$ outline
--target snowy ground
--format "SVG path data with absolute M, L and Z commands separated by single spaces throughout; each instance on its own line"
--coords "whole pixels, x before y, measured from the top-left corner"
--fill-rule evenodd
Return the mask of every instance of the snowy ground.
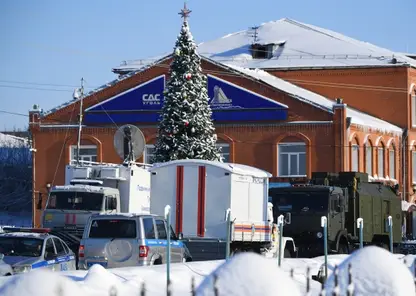
M 279 295 L 306 295 L 306 268 L 310 266 L 310 275 L 316 274 L 324 259 L 320 257 L 309 259 L 283 259 L 281 270 L 277 266 L 277 261 L 273 259 L 266 259 L 257 255 L 250 255 L 237 256 L 225 264 L 223 260 L 213 261 L 171 264 L 172 295 L 190 295 L 191 285 L 191 279 L 194 278 L 196 288 L 200 285 L 197 295 L 213 295 L 210 279 L 210 274 L 214 271 L 218 276 L 219 289 L 224 291 L 232 285 L 241 288 L 233 293 L 227 291 L 227 295 L 273 295 L 266 291 L 272 290 L 277 296 L 274 285 L 279 284 Z M 42 296 L 56 296 L 58 287 L 62 288 L 64 292 L 61 296 L 69 295 L 86 296 L 110 295 L 109 292 L 113 286 L 117 291 L 117 296 L 124 295 L 139 295 L 142 283 L 145 283 L 146 295 L 166 295 L 166 265 L 150 267 L 119 268 L 106 270 L 100 266 L 95 265 L 88 271 L 74 271 L 62 272 L 36 271 L 23 275 L 0 278 L 0 295 L 9 296 L 31 295 Z M 416 256 L 412 255 L 406 256 L 407 266 L 403 265 L 403 255 L 397 255 L 393 256 L 384 250 L 366 248 L 362 251 L 357 252 L 352 255 L 330 256 L 328 261 L 334 264 L 340 264 L 340 275 L 344 272 L 341 267 L 343 263 L 351 261 L 358 275 L 366 271 L 364 285 L 359 286 L 360 282 L 356 278 L 356 283 L 359 288 L 374 292 L 378 291 L 382 295 L 414 295 L 414 284 L 411 272 L 415 267 L 414 262 Z M 375 282 L 378 286 L 378 279 L 387 278 L 394 283 L 396 277 L 401 277 L 400 283 L 391 286 L 398 290 L 397 285 L 403 286 L 402 291 L 409 288 L 408 281 L 413 289 L 407 294 L 398 294 L 386 292 L 390 286 L 375 290 L 368 286 Z M 318 295 L 321 288 L 320 284 L 311 280 L 311 295 Z M 385 270 L 381 270 L 375 265 L 384 263 Z M 289 278 L 292 267 L 294 271 L 293 281 Z M 356 293 L 356 295 L 368 295 L 365 293 Z M 232 284 L 235 280 L 242 282 Z M 376 256 L 368 256 L 369 252 Z M 284 293 L 290 288 L 289 294 Z M 331 284 L 331 275 L 328 281 Z M 371 262 L 371 267 L 366 261 Z M 391 268 L 386 268 L 386 263 Z M 333 269 L 332 264 L 329 269 Z

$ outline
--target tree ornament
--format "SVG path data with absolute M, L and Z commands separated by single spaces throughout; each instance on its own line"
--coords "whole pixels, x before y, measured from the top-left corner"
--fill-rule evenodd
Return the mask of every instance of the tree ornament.
M 180 54 L 181 56 L 181 50 L 178 48 L 175 49 L 175 54 L 179 56 Z
M 186 73 L 185 76 L 186 79 L 189 80 L 193 77 L 192 76 L 191 73 Z
M 191 132 L 194 133 L 195 133 L 195 129 L 196 128 L 192 127 Z
M 188 126 L 189 124 L 189 122 L 185 122 L 185 126 Z

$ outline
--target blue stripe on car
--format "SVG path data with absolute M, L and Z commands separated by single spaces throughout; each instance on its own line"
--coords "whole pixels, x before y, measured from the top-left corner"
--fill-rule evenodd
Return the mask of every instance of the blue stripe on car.
M 56 258 L 56 259 L 45 261 L 47 260 L 42 261 L 32 264 L 32 269 L 34 269 L 44 267 L 51 265 L 60 263 L 64 262 L 68 262 L 76 259 L 75 258 L 73 255 L 66 255 L 68 256 L 62 256 Z
M 167 246 L 167 240 L 151 239 L 146 239 L 145 241 L 145 245 L 150 247 L 151 246 Z M 182 248 L 183 246 L 183 242 L 179 241 L 171 241 L 171 247 L 174 248 Z

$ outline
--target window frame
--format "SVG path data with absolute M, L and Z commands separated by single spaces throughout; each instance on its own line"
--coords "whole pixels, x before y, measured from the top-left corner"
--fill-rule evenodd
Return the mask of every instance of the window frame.
M 351 171 L 355 172 L 359 172 L 359 166 L 360 160 L 359 162 L 360 151 L 360 147 L 356 142 L 351 145 Z M 357 155 L 356 159 L 356 163 L 354 166 L 354 151 L 356 151 Z M 356 165 L 356 170 L 354 170 L 354 168 Z M 354 148 L 357 148 L 357 150 L 354 150 Z
M 155 155 L 151 153 L 149 154 L 147 150 L 150 149 L 155 149 L 155 144 L 147 144 L 146 143 L 145 148 L 143 155 L 143 162 L 146 164 L 152 164 L 152 162 L 150 162 L 150 160 L 149 156 L 152 157 Z
M 413 164 L 416 162 L 416 151 L 413 147 L 412 154 L 412 183 L 415 184 L 416 182 L 416 165 Z
M 383 178 L 385 177 L 385 147 L 382 145 L 377 147 L 377 173 L 378 177 Z M 380 171 L 381 169 L 381 173 L 380 175 Z
M 90 160 L 88 160 L 86 161 L 96 162 L 98 161 L 98 146 L 96 145 L 91 144 L 89 145 L 80 145 L 80 149 L 94 149 L 96 150 L 96 154 L 94 155 L 89 155 L 89 154 L 82 157 L 90 157 Z M 69 153 L 70 164 L 74 163 L 76 162 L 75 155 L 76 157 L 76 153 L 77 145 L 70 145 L 69 150 L 70 150 Z M 95 161 L 93 159 L 92 161 L 92 157 L 95 157 Z M 83 160 L 82 158 L 81 156 L 81 160 Z
M 367 141 L 364 147 L 365 147 L 365 171 L 368 175 L 373 176 L 373 146 L 371 142 Z M 370 159 L 370 171 L 368 169 L 368 159 Z M 370 158 L 368 156 L 368 152 L 370 152 Z
M 306 143 L 302 142 L 282 142 L 278 144 L 277 150 L 278 165 L 277 169 L 278 173 L 278 177 L 306 177 L 307 175 L 307 154 Z M 305 173 L 304 175 L 298 174 L 294 175 L 290 174 L 290 163 L 291 155 L 296 155 L 297 157 L 297 173 L 299 173 L 300 169 L 300 164 L 299 155 L 302 155 L 301 154 L 305 155 Z M 288 155 L 288 165 L 287 170 L 289 174 L 285 175 L 281 174 L 280 165 L 279 163 L 281 154 L 285 154 Z M 283 146 L 301 146 L 305 147 L 305 152 L 281 152 L 279 148 Z
M 395 148 L 396 147 L 392 146 L 391 147 L 389 150 L 389 164 L 388 162 L 389 168 L 389 178 L 394 179 L 396 178 L 396 153 Z M 393 154 L 393 158 L 391 157 Z M 393 160 L 393 164 L 392 162 Z
M 416 128 L 416 91 L 411 94 L 411 113 L 412 127 Z
M 217 148 L 222 147 L 220 148 L 225 147 L 229 148 L 228 149 L 228 153 L 227 151 L 226 153 L 220 152 L 220 154 L 224 159 L 223 161 L 227 163 L 229 163 L 230 159 L 230 154 L 231 156 L 230 149 L 230 144 L 225 142 L 218 142 L 215 144 Z M 225 157 L 223 156 L 226 155 L 228 156 L 228 160 L 226 161 Z

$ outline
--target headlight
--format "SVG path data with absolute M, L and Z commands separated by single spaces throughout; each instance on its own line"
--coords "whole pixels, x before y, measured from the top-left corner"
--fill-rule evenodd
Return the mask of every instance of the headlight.
M 319 237 L 319 239 L 323 237 L 323 236 L 322 232 L 317 232 L 317 234 L 316 235 L 318 239 Z
M 28 265 L 29 266 L 23 265 L 21 266 L 14 266 L 13 269 L 14 273 L 23 273 L 31 271 L 32 267 Z

